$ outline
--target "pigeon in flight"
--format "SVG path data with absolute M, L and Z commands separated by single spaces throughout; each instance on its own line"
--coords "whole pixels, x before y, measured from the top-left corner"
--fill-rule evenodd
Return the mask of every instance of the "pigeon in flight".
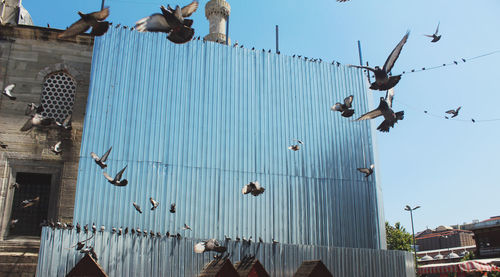
M 183 230 L 191 230 L 192 231 L 191 227 L 189 226 L 185 223 L 184 224 Z
M 60 141 L 55 144 L 55 145 L 51 147 L 51 151 L 57 155 L 60 155 L 62 152 L 62 141 Z
M 299 144 L 305 145 L 304 144 L 304 142 L 300 140 L 294 139 L 292 140 L 297 141 L 297 144 L 289 146 L 288 149 L 293 150 L 291 151 L 296 151 L 300 150 L 300 148 Z
M 67 29 L 62 33 L 58 35 L 58 39 L 71 38 L 84 33 L 92 27 L 90 34 L 92 36 L 101 36 L 106 33 L 109 27 L 109 21 L 104 21 L 109 15 L 109 9 L 107 7 L 100 11 L 86 14 L 79 12 L 78 13 L 81 18 L 74 23 Z
M 175 213 L 176 211 L 176 204 L 174 203 L 172 204 L 171 204 L 170 208 L 169 212 L 170 210 L 170 213 Z
M 382 115 L 384 117 L 384 121 L 376 129 L 383 132 L 389 132 L 389 129 L 394 126 L 395 122 L 396 124 L 398 120 L 403 120 L 404 116 L 404 110 L 396 113 L 392 110 L 392 103 L 394 96 L 394 90 L 390 88 L 387 92 L 386 98 L 380 96 L 380 104 L 376 109 L 364 114 L 355 121 L 373 119 Z
M 72 128 L 71 122 L 72 116 L 73 115 L 69 114 L 62 123 L 57 121 L 55 121 L 55 124 L 60 127 L 65 129 L 66 130 L 71 130 Z
M 169 6 L 166 8 L 161 6 L 162 13 L 155 13 L 150 16 L 137 21 L 135 27 L 138 32 L 163 32 L 168 34 L 167 38 L 171 41 L 179 44 L 188 42 L 194 37 L 194 29 L 192 28 L 193 20 L 184 18 L 191 16 L 197 9 L 199 5 L 198 1 L 195 0 L 190 4 L 182 8 L 178 6 L 174 9 Z
M 375 69 L 368 66 L 363 66 L 349 65 L 352 67 L 366 69 L 375 73 L 375 82 L 371 83 L 370 89 L 383 91 L 394 87 L 398 83 L 402 75 L 390 76 L 389 75 L 395 63 L 401 52 L 401 51 L 409 36 L 410 32 L 408 31 L 391 53 L 387 59 L 383 67 L 375 66 Z
M 12 96 L 12 90 L 14 89 L 15 85 L 16 84 L 9 84 L 11 85 L 6 86 L 2 92 L 2 94 L 6 96 L 11 100 L 16 100 L 16 97 Z
M 461 108 L 461 106 L 459 107 L 455 110 L 451 109 L 453 110 L 449 110 L 444 113 L 451 114 L 452 114 L 451 118 L 453 118 L 457 116 L 458 116 L 459 112 L 459 111 Z
M 194 252 L 197 253 L 202 253 L 210 251 L 214 251 L 219 253 L 223 253 L 227 251 L 227 247 L 223 246 L 222 247 L 216 239 L 210 239 L 205 241 L 198 243 L 194 246 Z
M 32 115 L 35 113 L 37 113 L 41 114 L 43 111 L 43 107 L 41 105 L 37 105 L 34 103 L 30 103 L 26 105 L 28 106 L 27 107 L 25 111 L 25 115 L 31 116 Z
M 114 178 L 112 178 L 105 172 L 103 172 L 103 174 L 108 181 L 110 183 L 116 186 L 125 186 L 128 184 L 128 180 L 126 179 L 121 179 L 123 173 L 127 167 L 126 165 L 123 169 L 118 172 Z
M 91 155 L 94 160 L 101 168 L 102 169 L 106 168 L 107 166 L 105 163 L 112 149 L 112 147 L 110 147 L 105 153 L 102 157 L 99 157 L 96 153 L 92 152 L 91 151 Z
M 47 126 L 51 125 L 52 121 L 52 119 L 44 116 L 37 112 L 35 114 L 31 115 L 31 118 L 27 120 L 23 126 L 21 127 L 20 131 L 27 131 L 31 129 L 35 126 Z
M 438 35 L 439 28 L 439 24 L 440 24 L 439 22 L 436 30 L 434 34 L 430 35 L 425 35 L 425 36 L 433 38 L 431 42 L 434 42 L 432 43 L 439 41 L 441 37 L 441 35 Z
M 0 141 L 0 147 L 4 149 L 5 149 L 9 146 L 3 142 Z
M 142 214 L 142 211 L 140 207 L 137 203 L 133 202 L 133 205 L 136 210 L 141 214 Z
M 332 111 L 340 111 L 342 116 L 347 118 L 352 116 L 354 113 L 354 109 L 350 109 L 352 108 L 353 95 L 350 95 L 344 99 L 344 104 L 342 104 L 339 102 L 338 102 L 334 105 L 331 108 Z
M 366 177 L 370 176 L 373 172 L 374 166 L 373 164 L 368 168 L 358 168 L 357 170 L 363 173 L 365 173 L 365 177 Z
M 151 211 L 152 210 L 154 210 L 158 207 L 159 203 L 159 202 L 155 200 L 151 197 L 150 198 L 150 202 L 152 205 Z
M 262 187 L 258 181 L 254 181 L 247 184 L 242 188 L 242 194 L 246 194 L 250 193 L 254 196 L 257 196 L 263 193 L 264 193 L 265 189 L 266 188 Z
M 22 208 L 27 208 L 35 205 L 39 203 L 40 197 L 38 196 L 32 199 L 23 200 L 21 203 Z

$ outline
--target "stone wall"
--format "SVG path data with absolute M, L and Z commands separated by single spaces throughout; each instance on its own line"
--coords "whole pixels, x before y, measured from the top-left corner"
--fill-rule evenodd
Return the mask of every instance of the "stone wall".
M 52 29 L 30 26 L 0 26 L 0 88 L 13 83 L 17 84 L 12 94 L 18 99 L 11 100 L 5 96 L 0 97 L 0 141 L 8 145 L 6 149 L 0 149 L 0 240 L 4 239 L 10 217 L 13 196 L 15 191 L 11 186 L 15 181 L 16 172 L 47 173 L 52 175 L 49 211 L 48 217 L 66 222 L 72 220 L 80 149 L 84 115 L 88 92 L 92 57 L 93 39 L 87 35 L 82 35 L 70 40 L 58 40 L 56 35 L 62 31 Z M 72 129 L 68 130 L 55 126 L 35 129 L 25 132 L 19 130 L 29 118 L 25 113 L 28 103 L 41 104 L 42 88 L 46 76 L 51 73 L 62 71 L 74 78 L 77 82 L 72 113 Z M 58 141 L 62 141 L 63 151 L 62 155 L 55 155 L 49 148 Z

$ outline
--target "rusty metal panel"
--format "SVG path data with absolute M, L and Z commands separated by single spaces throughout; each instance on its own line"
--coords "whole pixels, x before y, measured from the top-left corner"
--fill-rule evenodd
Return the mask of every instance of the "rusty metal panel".
M 223 242 L 227 247 L 230 254 L 229 258 L 233 264 L 242 260 L 245 256 L 252 255 L 259 260 L 270 276 L 283 277 L 293 276 L 303 261 L 312 260 L 321 260 L 334 276 L 408 277 L 415 277 L 415 267 L 412 253 L 403 251 L 396 251 L 304 245 L 293 245 L 265 243 L 243 243 L 232 240 L 228 242 Z M 196 254 L 193 250 L 194 246 L 198 241 L 191 239 L 181 238 L 153 237 L 128 233 L 120 236 L 107 231 L 102 232 L 98 231 L 92 239 L 86 242 L 88 246 L 93 246 L 97 256 L 97 261 L 109 277 L 146 276 L 170 276 L 175 277 L 182 276 L 191 277 L 198 276 L 205 264 L 213 260 L 213 253 Z M 89 238 L 92 234 L 78 233 L 74 230 L 52 229 L 45 226 L 42 231 L 39 257 L 36 276 L 42 277 L 47 276 L 53 277 L 64 276 L 77 264 L 84 255 L 72 247 L 79 241 Z
M 370 248 L 381 248 L 385 246 L 380 192 L 376 180 L 376 173 L 367 178 L 355 169 L 374 163 L 373 127 L 370 122 L 355 122 L 331 111 L 329 107 L 352 93 L 357 117 L 369 109 L 366 80 L 361 71 L 343 66 L 306 61 L 292 57 L 196 40 L 183 45 L 176 45 L 166 40 L 164 35 L 111 28 L 106 35 L 96 38 L 78 173 L 74 223 L 104 225 L 108 228 L 121 226 L 176 233 L 192 238 L 254 237 L 269 242 L 273 238 L 283 243 L 294 244 Z M 126 187 L 115 187 L 108 183 L 90 156 L 90 151 L 102 155 L 112 145 L 106 171 L 112 175 L 128 164 L 124 177 L 130 181 Z M 267 190 L 259 197 L 241 194 L 242 185 L 257 179 Z M 306 144 L 297 152 L 286 149 L 296 137 Z M 149 196 L 161 202 L 157 210 L 150 211 Z M 139 215 L 132 206 L 132 202 L 138 203 L 144 212 Z M 170 203 L 177 203 L 177 213 L 169 213 Z M 192 231 L 182 231 L 184 222 L 192 227 Z

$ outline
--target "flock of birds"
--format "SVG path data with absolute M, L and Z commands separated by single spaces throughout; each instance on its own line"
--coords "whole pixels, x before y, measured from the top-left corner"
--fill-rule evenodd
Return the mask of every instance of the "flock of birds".
M 369 87 L 373 90 L 386 91 L 385 97 L 380 97 L 380 102 L 377 108 L 360 116 L 354 121 L 368 120 L 383 116 L 384 120 L 376 129 L 382 132 L 388 132 L 400 120 L 404 119 L 404 111 L 394 112 L 392 107 L 394 96 L 394 88 L 401 79 L 401 75 L 392 76 L 391 71 L 409 37 L 409 32 L 407 32 L 393 50 L 382 67 L 376 66 L 375 67 L 350 65 L 348 66 L 371 71 L 375 76 L 375 80 Z M 194 20 L 188 19 L 198 8 L 199 4 L 196 0 L 181 8 L 178 4 L 175 8 L 160 6 L 161 13 L 155 13 L 136 22 L 135 29 L 140 32 L 162 32 L 167 34 L 167 38 L 174 43 L 185 43 L 193 39 L 194 33 L 192 26 Z M 105 20 L 109 15 L 109 8 L 105 8 L 100 11 L 87 14 L 79 13 L 80 19 L 74 23 L 57 37 L 61 39 L 72 38 L 91 29 L 90 36 L 100 36 L 106 33 L 111 23 Z M 71 130 L 71 114 L 62 122 L 56 122 L 51 118 L 42 116 L 43 106 L 30 103 L 24 113 L 30 117 L 20 130 L 27 131 L 35 127 L 50 126 L 54 124 L 66 130 Z M 194 252 L 199 253 L 210 251 L 225 253 L 228 249 L 213 238 L 197 243 L 194 248 Z M 351 95 L 344 99 L 343 103 L 339 102 L 332 106 L 330 110 L 340 112 L 341 116 L 348 118 L 354 115 L 352 104 L 355 96 Z M 103 175 L 108 182 L 114 186 L 123 187 L 128 186 L 128 180 L 122 177 L 128 165 L 126 165 L 113 177 L 103 170 Z M 258 181 L 253 181 L 243 186 L 241 191 L 244 195 L 249 194 L 256 196 L 263 194 L 265 190 Z M 113 147 L 110 147 L 101 157 L 93 152 L 89 155 L 102 170 L 107 167 L 106 162 Z M 85 242 L 90 240 L 93 236 L 83 241 L 79 241 L 75 246 L 78 251 L 91 255 L 97 260 L 97 256 L 92 246 L 88 246 Z M 73 224 L 48 221 L 44 221 L 42 225 L 54 228 L 73 229 Z M 10 84 L 4 88 L 2 94 L 14 102 L 17 98 L 12 94 L 16 84 Z M 161 237 L 161 233 L 137 229 L 130 229 L 132 234 L 156 236 Z M 41 198 L 22 200 L 21 207 L 26 208 L 37 205 Z M 287 148 L 292 151 L 299 151 L 305 142 L 294 138 L 295 143 Z M 367 178 L 373 173 L 374 165 L 372 164 L 366 168 L 357 168 Z M 51 146 L 51 151 L 57 155 L 62 154 L 62 142 L 58 141 L 55 145 Z M 111 232 L 118 235 L 128 234 L 129 228 L 113 228 Z M 439 41 L 441 37 L 438 33 L 439 29 L 439 23 L 434 34 L 425 36 L 431 37 L 433 42 Z M 152 212 L 161 204 L 150 196 L 151 210 Z M 461 106 L 454 110 L 448 110 L 445 114 L 451 114 L 451 118 L 458 116 Z M 132 205 L 139 214 L 144 213 L 138 203 L 132 201 Z M 176 203 L 171 203 L 169 213 L 176 213 Z M 180 239 L 181 235 L 167 232 L 166 236 Z M 98 230 L 94 223 L 90 228 L 93 234 Z M 81 227 L 78 222 L 75 227 L 77 232 L 81 233 Z M 243 238 L 243 242 L 252 243 L 251 236 L 247 239 Z M 17 223 L 19 219 L 12 219 L 11 227 Z M 185 222 L 183 230 L 192 230 Z M 88 224 L 83 227 L 85 233 L 89 232 Z M 314 62 L 322 62 L 322 59 L 308 59 Z M 7 148 L 6 144 L 0 142 L 0 148 Z M 103 232 L 106 228 L 102 225 L 99 230 Z M 231 240 L 228 236 L 224 236 L 226 241 Z M 279 243 L 273 238 L 272 244 Z M 340 2 L 345 2 L 350 0 L 336 0 Z M 259 236 L 259 243 L 264 242 Z M 17 182 L 14 187 L 20 188 Z M 233 47 L 237 47 L 239 43 L 235 43 Z M 240 241 L 240 237 L 236 237 L 236 241 Z

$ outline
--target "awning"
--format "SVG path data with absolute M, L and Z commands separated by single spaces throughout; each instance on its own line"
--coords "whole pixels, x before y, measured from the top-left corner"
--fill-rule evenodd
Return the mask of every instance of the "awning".
M 431 264 L 418 267 L 418 274 L 446 273 L 467 272 L 489 272 L 496 271 L 500 272 L 500 268 L 494 265 L 487 264 L 482 262 L 472 260 L 468 261 L 455 263 L 435 264 Z

